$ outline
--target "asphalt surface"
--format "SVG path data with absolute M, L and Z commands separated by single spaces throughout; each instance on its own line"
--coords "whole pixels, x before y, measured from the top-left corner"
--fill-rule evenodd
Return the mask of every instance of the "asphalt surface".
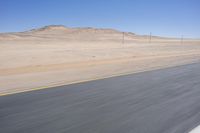
M 153 71 L 140 73 L 94 81 L 64 86 L 51 88 L 37 91 L 27 92 L 0 97 L 0 133 L 186 133 L 196 126 L 200 124 L 200 63 L 199 63 Z

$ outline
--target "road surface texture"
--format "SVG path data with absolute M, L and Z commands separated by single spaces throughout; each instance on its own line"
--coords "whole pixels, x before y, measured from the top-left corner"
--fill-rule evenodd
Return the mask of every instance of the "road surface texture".
M 0 96 L 0 133 L 184 133 L 188 132 L 200 124 L 200 63 L 195 63 L 193 64 L 165 69 L 122 76 L 76 84 L 57 87 L 47 89 L 4 96 Z

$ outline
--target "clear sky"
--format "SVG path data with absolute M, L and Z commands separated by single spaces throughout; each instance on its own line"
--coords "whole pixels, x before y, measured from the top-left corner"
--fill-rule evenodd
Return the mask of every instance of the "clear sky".
M 128 31 L 133 32 L 139 34 L 149 34 L 150 31 L 155 35 L 165 36 L 180 37 L 182 34 L 186 37 L 200 38 L 200 0 L 0 0 L 0 32 L 11 32 L 22 31 L 40 27 L 47 25 L 64 25 L 70 27 L 86 27 L 109 28 L 114 28 L 123 31 Z

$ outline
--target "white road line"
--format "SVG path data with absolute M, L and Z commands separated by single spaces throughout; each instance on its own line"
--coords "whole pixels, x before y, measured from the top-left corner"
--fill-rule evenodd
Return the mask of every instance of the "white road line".
M 190 132 L 188 133 L 200 133 L 200 125 L 194 129 Z

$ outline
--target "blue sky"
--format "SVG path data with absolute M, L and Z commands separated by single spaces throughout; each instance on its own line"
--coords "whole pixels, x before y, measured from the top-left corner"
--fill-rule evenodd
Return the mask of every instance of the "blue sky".
M 139 34 L 149 34 L 150 31 L 155 35 L 176 37 L 180 37 L 182 34 L 186 37 L 200 38 L 200 0 L 0 0 L 0 32 L 12 32 L 28 30 L 34 28 L 42 27 L 42 26 L 55 24 L 56 25 L 64 25 L 70 27 L 87 27 L 108 28 L 112 28 L 117 29 L 123 31 L 128 31 L 133 32 Z

